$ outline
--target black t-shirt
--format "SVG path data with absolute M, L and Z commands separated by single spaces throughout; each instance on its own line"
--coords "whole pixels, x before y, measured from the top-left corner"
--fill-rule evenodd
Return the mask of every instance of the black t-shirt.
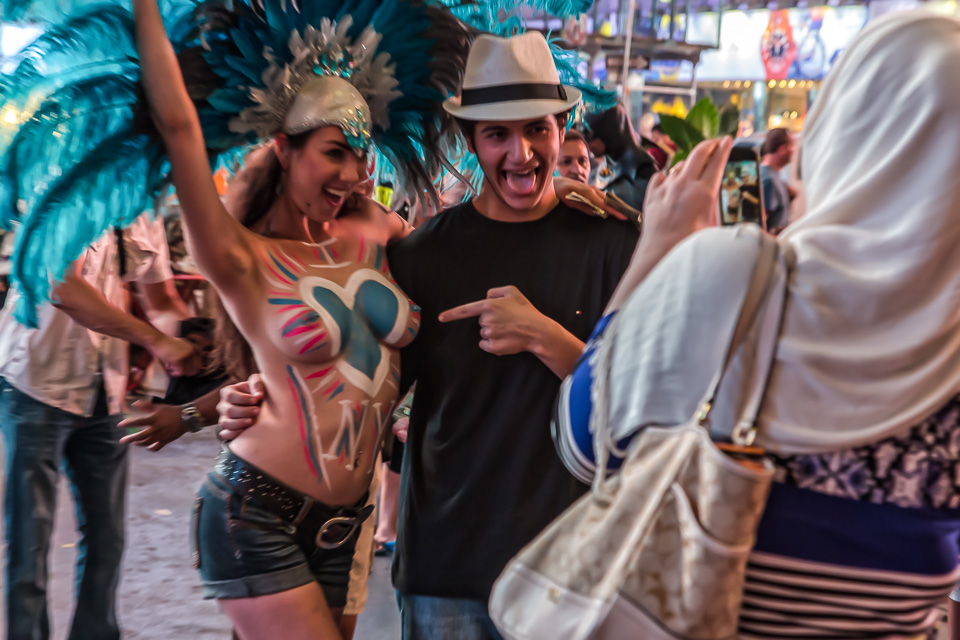
M 485 599 L 504 565 L 585 490 L 566 470 L 555 452 L 550 433 L 551 412 L 561 381 L 531 352 L 498 357 L 481 350 L 477 317 L 444 324 L 436 319 L 442 311 L 486 297 L 490 288 L 513 285 L 539 310 L 582 340 L 589 336 L 628 263 L 639 236 L 629 223 L 593 218 L 561 205 L 534 222 L 506 223 L 487 219 L 468 203 L 441 213 L 388 249 L 390 268 L 400 287 L 424 310 L 419 336 L 401 355 L 404 384 L 417 380 L 403 467 L 394 584 L 401 592 L 421 595 Z

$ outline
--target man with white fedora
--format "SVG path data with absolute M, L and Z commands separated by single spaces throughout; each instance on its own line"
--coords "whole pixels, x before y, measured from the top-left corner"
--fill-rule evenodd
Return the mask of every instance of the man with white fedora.
M 562 379 L 573 369 L 583 347 L 629 261 L 639 236 L 629 223 L 588 217 L 558 202 L 553 177 L 568 118 L 580 99 L 579 90 L 561 84 L 546 38 L 533 32 L 510 38 L 481 35 L 476 39 L 467 62 L 461 95 L 444 106 L 458 122 L 486 177 L 477 198 L 446 210 L 388 249 L 390 268 L 401 287 L 424 311 L 419 337 L 402 354 L 402 388 L 417 380 L 403 467 L 394 575 L 405 639 L 479 640 L 499 637 L 489 617 L 486 604 L 492 584 L 509 559 L 577 498 L 583 490 L 558 459 L 549 434 L 553 405 Z

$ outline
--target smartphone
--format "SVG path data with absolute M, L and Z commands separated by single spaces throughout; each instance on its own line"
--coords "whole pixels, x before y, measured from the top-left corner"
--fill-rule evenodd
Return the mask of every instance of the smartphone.
M 765 228 L 766 215 L 763 207 L 759 153 L 751 146 L 734 146 L 731 150 L 730 155 L 724 170 L 724 174 L 720 189 L 719 200 L 720 208 L 719 219 L 723 225 L 731 225 L 743 222 L 753 222 Z

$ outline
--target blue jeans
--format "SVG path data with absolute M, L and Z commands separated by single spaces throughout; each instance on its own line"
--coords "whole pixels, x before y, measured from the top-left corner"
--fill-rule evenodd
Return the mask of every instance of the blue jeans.
M 57 486 L 61 465 L 66 471 L 74 498 L 80 535 L 75 587 L 77 603 L 68 640 L 119 640 L 120 632 L 116 614 L 116 592 L 120 575 L 124 536 L 123 526 L 127 468 L 127 448 L 119 443 L 118 416 L 109 416 L 105 394 L 101 385 L 94 415 L 86 419 L 35 401 L 0 379 L 0 423 L 6 447 L 5 513 L 7 557 L 5 581 L 8 640 L 48 640 L 50 633 L 46 596 L 48 575 L 47 563 L 56 509 Z
M 486 601 L 480 600 L 447 598 L 397 593 L 397 597 L 401 616 L 402 636 L 403 640 L 503 640 L 490 618 Z

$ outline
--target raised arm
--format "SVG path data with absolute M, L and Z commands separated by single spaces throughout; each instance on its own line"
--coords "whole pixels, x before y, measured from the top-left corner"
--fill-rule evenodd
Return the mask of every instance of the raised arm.
M 657 174 L 651 179 L 644 205 L 644 229 L 630 263 L 607 306 L 605 315 L 620 308 L 651 271 L 675 246 L 700 229 L 715 225 L 719 193 L 723 172 L 732 144 L 731 137 L 718 140 L 709 140 L 698 145 L 683 164 L 668 176 Z
M 242 291 L 253 272 L 253 262 L 248 245 L 249 235 L 242 225 L 229 215 L 220 200 L 210 168 L 198 115 L 188 93 L 172 46 L 167 37 L 156 0 L 133 0 L 136 35 L 143 83 L 153 120 L 164 142 L 171 164 L 173 181 L 179 198 L 187 245 L 202 274 L 220 291 Z

